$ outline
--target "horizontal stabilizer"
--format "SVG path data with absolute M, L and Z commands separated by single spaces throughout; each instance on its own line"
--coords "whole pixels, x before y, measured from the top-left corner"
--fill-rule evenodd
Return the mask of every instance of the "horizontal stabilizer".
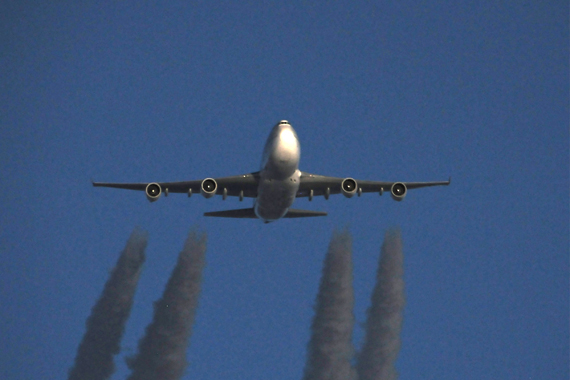
M 238 218 L 252 218 L 256 219 L 257 217 L 255 213 L 253 208 L 247 208 L 245 209 L 224 210 L 222 211 L 208 212 L 204 213 L 204 216 L 215 217 Z
M 225 210 L 221 211 L 209 212 L 204 213 L 204 216 L 213 217 L 240 218 L 257 218 L 253 208 L 248 208 L 244 209 Z M 295 218 L 306 217 L 327 216 L 326 212 L 317 211 L 309 210 L 289 209 L 287 213 L 283 218 Z
M 287 213 L 288 214 L 285 214 L 284 218 L 293 218 L 306 217 L 327 216 L 327 212 L 308 210 L 293 209 L 289 209 Z

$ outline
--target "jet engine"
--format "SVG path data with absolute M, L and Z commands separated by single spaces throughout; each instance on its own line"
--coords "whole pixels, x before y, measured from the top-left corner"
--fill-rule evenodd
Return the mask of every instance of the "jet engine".
M 157 183 L 149 183 L 146 187 L 145 191 L 147 198 L 150 202 L 154 202 L 158 200 L 161 194 L 161 188 L 159 184 Z
M 404 183 L 396 182 L 391 187 L 391 195 L 394 200 L 398 201 L 402 201 L 407 193 L 407 189 Z
M 345 197 L 350 198 L 354 196 L 356 194 L 357 190 L 357 183 L 354 179 L 350 178 L 347 178 L 342 181 L 341 185 L 341 189 L 342 193 Z
M 200 191 L 202 195 L 206 198 L 210 198 L 214 196 L 216 194 L 217 188 L 217 184 L 215 180 L 211 178 L 207 178 L 202 181 Z

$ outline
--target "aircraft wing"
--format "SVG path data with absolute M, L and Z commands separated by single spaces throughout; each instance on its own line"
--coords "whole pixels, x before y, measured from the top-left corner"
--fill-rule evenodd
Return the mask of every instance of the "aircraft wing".
M 311 197 L 311 191 L 313 196 L 318 196 L 323 195 L 328 198 L 328 194 L 337 194 L 341 193 L 341 185 L 345 178 L 331 177 L 301 172 L 300 185 L 297 193 L 297 197 Z M 357 186 L 356 193 L 369 193 L 373 192 L 377 193 L 390 192 L 392 185 L 396 183 L 403 183 L 407 189 L 414 189 L 423 187 L 449 185 L 451 180 L 450 178 L 448 181 L 424 182 L 390 182 L 382 181 L 356 180 Z
M 225 195 L 230 196 L 257 197 L 257 192 L 259 181 L 259 172 L 227 177 L 213 178 L 217 184 L 216 195 Z M 165 194 L 174 193 L 199 194 L 201 186 L 203 180 L 192 180 L 194 181 L 171 182 L 151 182 L 160 185 L 161 189 Z M 141 191 L 145 191 L 150 182 L 140 183 L 117 183 L 93 182 L 93 186 L 98 187 L 106 187 Z

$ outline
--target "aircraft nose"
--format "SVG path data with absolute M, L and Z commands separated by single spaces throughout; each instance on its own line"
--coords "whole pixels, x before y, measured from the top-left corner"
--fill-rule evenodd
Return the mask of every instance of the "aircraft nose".
M 296 145 L 297 143 L 297 138 L 293 130 L 289 125 L 285 126 L 283 124 L 280 129 L 279 137 L 281 141 L 289 146 L 290 145 Z

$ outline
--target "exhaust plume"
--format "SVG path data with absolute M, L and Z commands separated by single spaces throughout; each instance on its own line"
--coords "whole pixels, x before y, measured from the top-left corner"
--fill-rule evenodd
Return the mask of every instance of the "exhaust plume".
M 394 365 L 401 345 L 400 334 L 403 319 L 402 314 L 405 303 L 403 272 L 403 257 L 402 240 L 399 230 L 393 230 L 386 233 L 384 242 L 381 249 L 381 255 L 377 272 L 377 281 L 371 299 L 371 305 L 367 312 L 367 319 L 365 327 L 365 340 L 361 351 L 358 357 L 357 368 L 359 380 L 390 380 L 397 379 L 398 375 Z
M 195 231 L 191 231 L 179 255 L 178 260 L 164 291 L 162 298 L 154 303 L 154 315 L 153 320 L 146 330 L 145 336 L 139 341 L 137 356 L 127 358 L 127 363 L 132 372 L 128 380 L 168 380 L 181 378 L 187 365 L 186 356 L 186 351 L 198 303 L 202 273 L 205 262 L 206 238 L 205 234 L 198 235 Z
M 334 232 L 324 261 L 321 280 L 315 306 L 315 315 L 311 325 L 312 334 L 308 347 L 307 360 L 303 378 L 305 380 L 335 379 L 348 380 L 355 378 L 355 372 L 351 365 L 354 349 L 352 345 L 352 336 L 354 321 L 353 309 L 354 299 L 352 280 L 352 237 L 346 229 L 344 232 Z
M 92 309 L 91 313 L 86 322 L 86 331 L 79 346 L 73 367 L 69 371 L 68 380 L 97 380 L 110 378 L 115 369 L 112 357 L 120 352 L 120 341 L 124 332 L 126 322 L 130 314 L 134 295 L 145 257 L 148 235 L 139 229 L 135 229 L 129 239 L 106 283 L 99 299 Z

